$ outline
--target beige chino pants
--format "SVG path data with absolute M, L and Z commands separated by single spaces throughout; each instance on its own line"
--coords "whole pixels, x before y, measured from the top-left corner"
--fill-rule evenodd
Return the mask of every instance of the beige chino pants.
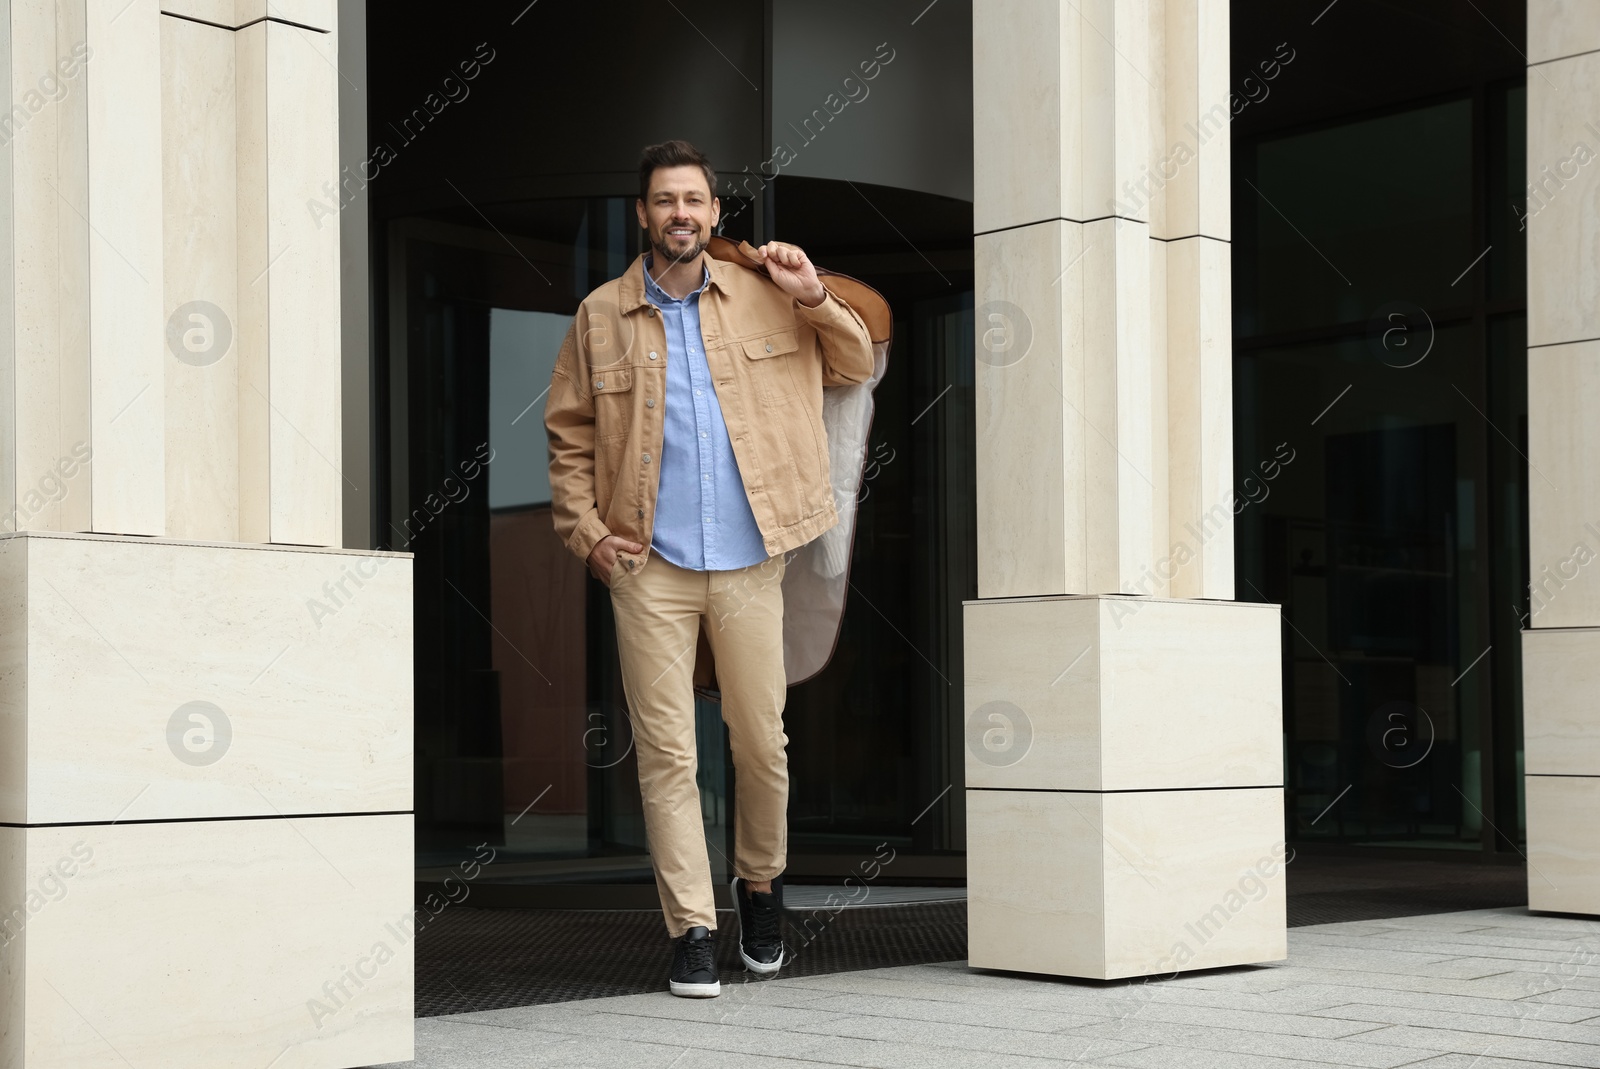
M 723 718 L 728 728 L 736 783 L 734 875 L 757 883 L 781 875 L 786 863 L 788 775 L 782 716 L 787 693 L 782 641 L 783 620 L 782 583 L 786 562 L 781 556 L 738 570 L 700 572 L 683 569 L 656 555 L 636 573 L 618 563 L 609 580 L 624 687 L 635 743 L 648 844 L 669 934 L 676 939 L 692 926 L 717 927 L 699 793 L 692 676 L 701 618 L 715 659 Z

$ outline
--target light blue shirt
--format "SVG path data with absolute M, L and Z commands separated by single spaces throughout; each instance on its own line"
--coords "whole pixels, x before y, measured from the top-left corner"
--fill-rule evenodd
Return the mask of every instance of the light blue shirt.
M 680 301 L 667 295 L 649 275 L 651 258 L 645 257 L 645 295 L 660 311 L 666 336 L 667 353 L 664 434 L 651 548 L 674 565 L 697 571 L 738 569 L 765 561 L 769 556 L 744 488 L 705 355 L 698 301 L 710 279 L 708 268 L 699 288 Z

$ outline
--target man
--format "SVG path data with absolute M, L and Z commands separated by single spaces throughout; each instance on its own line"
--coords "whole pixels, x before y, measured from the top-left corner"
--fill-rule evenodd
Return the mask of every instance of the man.
M 771 241 L 758 250 L 767 275 L 713 259 L 704 252 L 721 216 L 715 173 L 706 157 L 686 141 L 669 141 L 643 150 L 636 212 L 648 248 L 621 277 L 599 288 L 582 303 L 557 359 L 546 407 L 554 523 L 565 543 L 611 591 L 624 686 L 635 739 L 648 843 L 669 934 L 675 941 L 668 989 L 678 996 L 711 997 L 721 993 L 714 957 L 715 912 L 698 794 L 692 671 L 702 626 L 714 657 L 736 775 L 734 891 L 743 963 L 756 975 L 774 976 L 785 961 L 780 929 L 788 783 L 782 713 L 787 692 L 782 642 L 784 555 L 837 523 L 822 416 L 822 386 L 866 383 L 875 366 L 868 331 L 855 311 L 825 289 L 802 249 Z

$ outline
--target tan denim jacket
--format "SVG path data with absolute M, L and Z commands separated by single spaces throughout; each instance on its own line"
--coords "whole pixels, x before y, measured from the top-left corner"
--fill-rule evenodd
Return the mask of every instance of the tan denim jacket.
M 823 386 L 865 383 L 874 373 L 874 350 L 861 316 L 831 292 L 817 308 L 806 308 L 760 273 L 706 256 L 711 279 L 698 300 L 706 359 L 744 486 L 768 554 L 776 556 L 810 541 L 839 522 L 830 479 L 828 442 L 823 423 Z M 624 567 L 637 571 L 649 560 L 663 436 L 667 349 L 662 315 L 645 297 L 642 255 L 617 279 L 603 285 L 582 302 L 557 358 L 546 406 L 554 526 L 569 550 L 584 561 L 602 538 L 615 534 L 647 547 L 641 555 L 618 553 Z

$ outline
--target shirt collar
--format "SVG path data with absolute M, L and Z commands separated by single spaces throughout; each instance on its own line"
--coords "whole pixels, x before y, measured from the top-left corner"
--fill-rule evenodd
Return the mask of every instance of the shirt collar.
M 677 300 L 666 293 L 656 282 L 650 274 L 650 268 L 652 261 L 652 255 L 648 252 L 643 255 L 643 271 L 645 292 L 652 300 L 673 302 Z M 702 260 L 703 275 L 701 284 L 698 288 L 682 299 L 686 301 L 701 294 L 712 279 L 709 267 Z

